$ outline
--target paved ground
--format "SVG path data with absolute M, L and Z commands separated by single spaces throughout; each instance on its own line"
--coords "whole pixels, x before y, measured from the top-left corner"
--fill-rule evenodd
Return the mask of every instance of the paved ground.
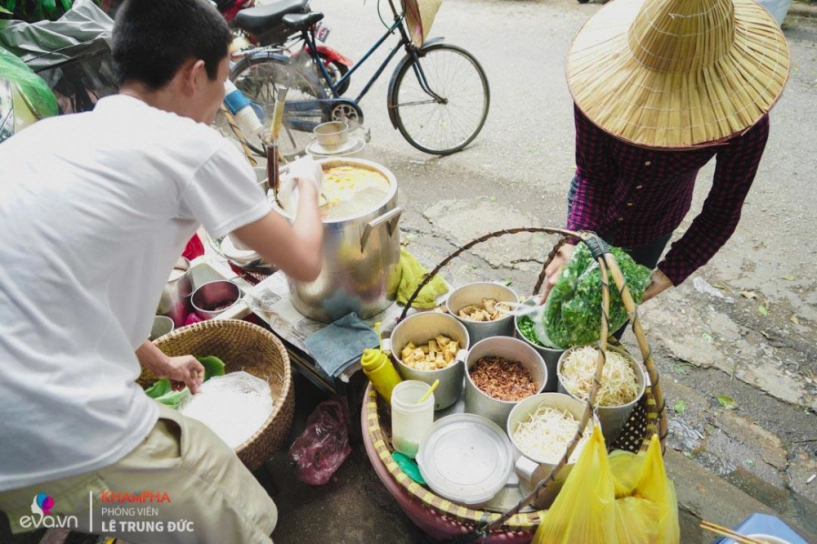
M 684 543 L 711 542 L 695 525 L 700 516 L 730 526 L 754 511 L 778 512 L 817 533 L 817 481 L 806 483 L 817 470 L 817 279 L 813 272 L 817 248 L 813 182 L 817 176 L 817 19 L 789 18 L 785 29 L 792 51 L 792 75 L 785 94 L 772 115 L 772 135 L 737 233 L 713 261 L 682 285 L 644 306 L 643 314 L 672 412 L 667 466 L 678 487 Z M 389 124 L 384 103 L 389 71 L 362 102 L 373 138 L 364 156 L 389 166 L 399 179 L 404 216 L 401 228 L 412 252 L 430 266 L 461 244 L 496 228 L 530 225 L 560 226 L 564 221 L 566 188 L 574 167 L 571 102 L 564 79 L 564 57 L 573 34 L 599 6 L 567 0 L 460 0 L 443 4 L 432 32 L 473 52 L 487 71 L 492 91 L 491 113 L 483 132 L 470 148 L 454 156 L 434 159 L 411 148 Z M 397 544 L 422 542 L 424 538 L 383 489 L 359 446 L 326 487 L 311 488 L 297 482 L 284 455 L 278 454 L 269 464 L 282 517 L 275 535 L 278 544 L 387 542 Z M 478 279 L 509 279 L 519 292 L 528 293 L 550 240 L 519 237 L 481 248 L 454 263 L 446 274 L 454 285 Z M 356 59 L 380 33 L 375 1 L 313 0 L 314 9 L 324 11 L 333 30 L 328 43 Z M 299 382 L 297 433 L 319 397 L 310 386 Z M 706 197 L 712 166 L 702 172 L 691 219 Z M 351 92 L 357 90 L 376 64 L 354 75 Z M 39 539 L 11 539 L 0 526 L 0 543 L 35 542 Z M 730 396 L 736 407 L 727 411 L 716 398 Z

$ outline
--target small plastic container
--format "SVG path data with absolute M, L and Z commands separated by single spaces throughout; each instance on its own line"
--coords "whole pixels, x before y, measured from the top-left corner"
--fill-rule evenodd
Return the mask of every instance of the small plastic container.
M 422 404 L 418 404 L 419 399 L 431 388 L 427 383 L 409 379 L 398 384 L 393 388 L 391 399 L 392 421 L 392 438 L 394 449 L 413 459 L 417 454 L 421 441 L 434 422 L 434 406 L 435 402 L 433 392 Z
M 364 373 L 371 382 L 376 391 L 388 402 L 391 403 L 392 392 L 395 386 L 403 381 L 387 356 L 380 349 L 365 349 L 361 361 L 361 366 Z

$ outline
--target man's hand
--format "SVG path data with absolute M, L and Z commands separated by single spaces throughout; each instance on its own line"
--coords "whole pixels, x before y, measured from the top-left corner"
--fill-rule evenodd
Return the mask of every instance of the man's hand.
M 574 244 L 566 244 L 562 246 L 557 254 L 545 270 L 545 286 L 543 294 L 540 300 L 540 304 L 544 304 L 550 292 L 557 282 L 561 274 L 562 268 L 569 260 L 575 248 Z
M 146 341 L 137 349 L 136 354 L 141 365 L 149 370 L 158 378 L 168 378 L 172 383 L 174 390 L 180 390 L 187 386 L 193 394 L 197 393 L 204 378 L 204 368 L 196 358 L 190 355 L 175 357 L 168 357 L 150 342 Z
M 647 301 L 659 294 L 673 285 L 670 279 L 659 269 L 655 269 L 652 273 L 651 278 L 651 282 L 645 291 L 643 298 L 642 303 Z

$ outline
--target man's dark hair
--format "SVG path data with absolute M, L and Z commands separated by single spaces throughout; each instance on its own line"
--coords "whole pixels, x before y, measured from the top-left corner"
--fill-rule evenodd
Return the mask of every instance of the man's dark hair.
M 204 61 L 208 77 L 212 80 L 217 77 L 219 63 L 227 54 L 232 35 L 226 22 L 219 12 L 206 0 L 126 0 L 117 12 L 113 33 L 112 54 L 116 78 L 119 85 L 127 81 L 141 82 L 152 89 L 159 89 L 169 82 L 185 62 L 191 58 Z

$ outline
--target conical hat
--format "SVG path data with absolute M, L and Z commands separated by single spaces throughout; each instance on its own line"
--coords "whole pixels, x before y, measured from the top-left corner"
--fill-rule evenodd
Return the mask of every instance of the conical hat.
M 420 47 L 424 44 L 432 26 L 437 12 L 443 0 L 404 0 L 406 18 L 406 22 L 413 45 Z
M 789 73 L 789 50 L 784 36 L 774 18 L 754 0 L 612 0 L 588 21 L 577 35 L 567 56 L 567 80 L 575 103 L 594 124 L 616 137 L 640 146 L 667 148 L 688 148 L 715 143 L 748 129 L 770 110 L 781 94 Z

